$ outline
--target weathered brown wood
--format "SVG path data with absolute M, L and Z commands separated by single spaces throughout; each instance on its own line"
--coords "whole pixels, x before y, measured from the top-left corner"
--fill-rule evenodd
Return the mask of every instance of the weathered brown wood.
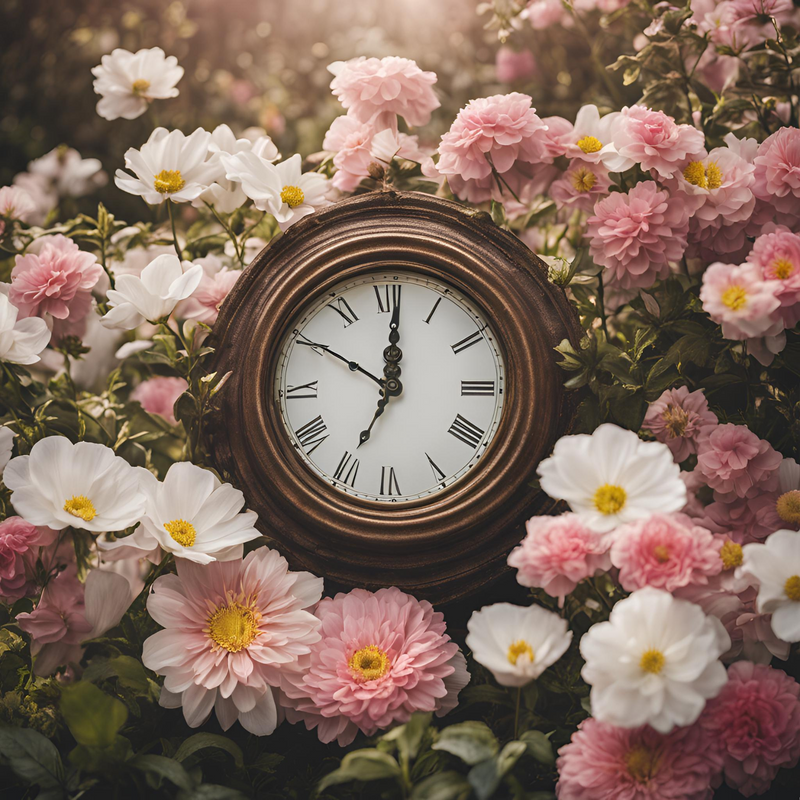
M 233 374 L 219 396 L 210 424 L 210 448 L 216 468 L 245 493 L 248 506 L 259 514 L 259 528 L 286 555 L 293 567 L 308 569 L 339 585 L 372 588 L 393 585 L 438 603 L 464 596 L 496 578 L 505 567 L 506 554 L 522 538 L 522 521 L 551 507 L 548 498 L 530 487 L 540 460 L 549 454 L 556 439 L 568 430 L 574 415 L 553 348 L 565 337 L 577 341 L 581 332 L 574 312 L 563 292 L 548 281 L 545 264 L 514 236 L 496 227 L 487 215 L 466 211 L 463 206 L 424 194 L 387 192 L 355 196 L 305 219 L 269 245 L 246 270 L 223 305 L 211 342 L 217 349 L 213 370 Z M 464 292 L 485 312 L 498 337 L 505 361 L 507 393 L 497 435 L 478 464 L 452 487 L 424 500 L 388 505 L 344 495 L 314 475 L 297 456 L 284 430 L 272 390 L 276 358 L 284 336 L 302 308 L 339 282 L 387 265 L 434 276 Z

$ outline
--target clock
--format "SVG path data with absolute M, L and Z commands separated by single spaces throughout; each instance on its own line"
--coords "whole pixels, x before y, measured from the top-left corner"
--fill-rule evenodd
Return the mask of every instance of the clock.
M 265 537 L 297 567 L 325 576 L 329 586 L 374 588 L 393 585 L 436 602 L 462 597 L 500 576 L 509 550 L 522 538 L 525 518 L 551 509 L 550 501 L 535 487 L 536 467 L 573 423 L 574 407 L 565 391 L 554 348 L 564 339 L 579 340 L 579 323 L 562 290 L 548 281 L 546 266 L 513 235 L 496 227 L 487 215 L 429 195 L 388 191 L 355 196 L 302 220 L 264 249 L 245 271 L 222 306 L 210 343 L 215 350 L 213 371 L 231 375 L 215 399 L 207 432 L 212 463 L 227 480 L 242 489 Z

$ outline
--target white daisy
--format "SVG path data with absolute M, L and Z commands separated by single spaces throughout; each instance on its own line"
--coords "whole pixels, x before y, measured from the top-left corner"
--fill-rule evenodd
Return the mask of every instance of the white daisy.
M 18 514 L 33 525 L 59 530 L 70 526 L 94 532 L 120 531 L 137 523 L 144 512 L 145 499 L 139 487 L 139 468 L 134 468 L 104 445 L 85 442 L 73 443 L 61 436 L 50 436 L 38 441 L 31 450 L 30 454 L 13 458 L 4 469 L 3 481 L 12 492 L 11 501 Z
M 101 324 L 110 329 L 132 330 L 146 320 L 154 323 L 168 317 L 180 301 L 189 297 L 197 288 L 203 276 L 203 265 L 186 262 L 181 263 L 175 255 L 163 254 L 154 259 L 142 271 L 140 277 L 129 274 L 120 275 L 116 280 L 115 289 L 108 291 L 109 312 L 101 318 Z
M 491 671 L 497 681 L 503 686 L 520 687 L 539 677 L 542 672 L 561 658 L 571 644 L 572 636 L 565 620 L 539 606 L 522 607 L 506 603 L 497 603 L 483 608 L 473 613 L 468 623 L 469 634 L 466 638 L 466 644 L 472 651 L 475 660 Z
M 718 658 L 730 648 L 730 638 L 721 622 L 714 616 L 706 616 L 700 606 L 685 600 L 677 599 L 665 591 L 647 587 L 632 594 L 615 605 L 608 621 L 595 624 L 581 639 L 580 650 L 585 662 L 582 678 L 591 685 L 592 715 L 600 721 L 627 728 L 648 724 L 665 735 L 676 726 L 685 726 L 696 722 L 707 700 L 716 696 L 727 681 L 726 669 Z
M 121 117 L 130 120 L 141 116 L 147 109 L 149 102 L 155 99 L 164 99 L 178 96 L 179 91 L 175 86 L 184 74 L 184 69 L 178 65 L 177 59 L 173 56 L 166 57 L 164 51 L 158 47 L 142 49 L 134 53 L 119 48 L 101 58 L 101 64 L 91 69 L 95 78 L 93 85 L 95 93 L 102 96 L 97 105 L 97 113 L 106 120 L 114 120 Z
M 243 493 L 227 483 L 221 483 L 212 472 L 187 462 L 172 464 L 162 483 L 146 470 L 141 471 L 141 489 L 146 499 L 146 509 L 140 525 L 132 535 L 112 542 L 100 542 L 101 549 L 111 550 L 117 547 L 134 547 L 141 551 L 150 551 L 157 546 L 179 558 L 184 558 L 200 564 L 241 559 L 243 552 L 243 543 L 262 536 L 254 527 L 257 520 L 256 512 L 241 511 L 244 501 Z
M 18 320 L 18 309 L 13 305 L 5 294 L 0 291 L 0 360 L 26 365 L 40 361 L 40 353 L 45 349 L 51 338 L 51 332 L 44 319 L 36 317 L 30 317 Z
M 614 140 L 622 118 L 620 112 L 613 112 L 601 117 L 598 108 L 593 105 L 585 105 L 578 112 L 572 131 L 565 138 L 565 154 L 570 158 L 576 158 L 593 163 L 600 163 L 611 172 L 619 172 L 627 170 L 635 164 L 634 160 L 620 155 L 617 151 Z
M 122 170 L 116 170 L 115 181 L 117 187 L 132 194 L 141 196 L 149 204 L 159 204 L 168 199 L 178 203 L 194 201 L 221 175 L 220 165 L 214 160 L 206 161 L 211 134 L 199 127 L 188 137 L 178 130 L 168 131 L 163 128 L 156 128 L 141 149 L 130 148 L 125 154 L 126 167 L 136 173 L 134 177 Z
M 658 442 L 642 442 L 635 433 L 610 424 L 603 424 L 591 435 L 583 434 L 562 437 L 556 444 L 552 456 L 540 463 L 538 470 L 542 489 L 553 498 L 565 500 L 586 525 L 598 532 L 605 533 L 622 524 L 660 512 L 667 513 L 681 510 L 686 502 L 686 486 L 680 478 L 680 470 L 666 445 Z

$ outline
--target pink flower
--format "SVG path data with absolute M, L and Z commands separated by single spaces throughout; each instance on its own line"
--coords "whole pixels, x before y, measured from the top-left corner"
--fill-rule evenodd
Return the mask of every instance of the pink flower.
M 520 13 L 520 18 L 527 18 L 532 28 L 536 30 L 543 30 L 555 24 L 559 24 L 569 28 L 573 23 L 571 17 L 559 0 L 529 0 L 527 7 Z
M 180 395 L 189 387 L 185 379 L 177 377 L 156 377 L 142 382 L 131 392 L 130 399 L 140 403 L 142 407 L 147 413 L 161 416 L 171 425 L 176 425 L 177 421 L 174 416 L 174 405 Z
M 518 52 L 507 46 L 503 46 L 497 51 L 495 64 L 497 80 L 502 83 L 512 83 L 534 76 L 537 71 L 536 63 L 530 50 L 525 49 Z
M 665 390 L 657 400 L 650 404 L 641 427 L 651 432 L 659 441 L 668 445 L 676 462 L 680 463 L 697 451 L 697 441 L 719 423 L 716 415 L 708 409 L 708 403 L 702 390 L 691 392 L 686 386 Z
M 724 424 L 716 427 L 699 443 L 697 469 L 714 492 L 717 499 L 728 499 L 753 497 L 759 492 L 777 489 L 779 482 L 779 468 L 783 457 L 768 443 L 761 439 L 744 425 Z
M 36 212 L 37 208 L 35 202 L 27 192 L 18 186 L 5 186 L 0 189 L 0 217 L 4 217 L 8 220 L 18 220 L 24 222 L 29 222 Z
M 786 328 L 793 328 L 800 319 L 800 235 L 780 226 L 772 232 L 765 233 L 756 239 L 747 261 L 757 266 L 763 279 L 779 282 L 775 293 L 781 304 L 779 311 Z
M 414 61 L 400 57 L 370 58 L 359 57 L 345 62 L 335 62 L 327 68 L 335 76 L 331 83 L 331 90 L 349 113 L 362 122 L 374 120 L 376 129 L 388 128 L 397 129 L 396 115 L 403 117 L 409 126 L 421 126 L 429 122 L 432 111 L 439 107 L 440 103 L 432 89 L 437 79 L 435 73 L 422 71 Z
M 789 527 L 779 517 L 776 510 L 776 504 L 779 493 L 775 491 L 759 492 L 747 499 L 736 497 L 726 501 L 716 500 L 705 507 L 697 519 L 698 523 L 713 532 L 727 534 L 736 542 L 740 544 L 755 542 L 761 542 L 772 533 L 782 528 Z
M 705 153 L 705 138 L 702 132 L 691 125 L 685 124 L 676 124 L 675 119 L 660 111 L 655 111 L 639 104 L 622 110 L 614 143 L 619 154 L 638 163 L 644 171 L 654 171 L 662 178 L 669 177 L 682 170 L 687 162 L 703 157 Z
M 712 743 L 696 726 L 677 728 L 664 736 L 648 726 L 637 728 L 619 728 L 590 717 L 581 723 L 569 743 L 560 749 L 557 764 L 559 779 L 556 789 L 558 800 L 699 800 L 711 800 L 713 793 L 712 785 L 718 772 L 718 762 L 708 756 Z
M 646 181 L 637 184 L 626 194 L 615 192 L 597 203 L 594 210 L 595 215 L 589 218 L 587 234 L 590 239 L 592 256 L 596 264 L 606 267 L 612 279 L 622 288 L 644 288 L 652 286 L 656 280 L 667 277 L 670 272 L 669 262 L 679 260 L 685 251 L 688 220 L 685 205 L 679 197 L 671 197 L 667 191 L 659 189 L 654 181 Z
M 767 17 L 774 16 L 781 23 L 791 22 L 794 9 L 792 0 L 731 0 L 730 5 L 733 18 L 740 22 L 758 22 L 766 20 L 769 25 Z M 770 30 L 774 33 L 774 29 Z
M 334 119 L 323 141 L 323 150 L 336 153 L 334 161 L 337 171 L 333 178 L 333 185 L 341 191 L 353 191 L 368 174 L 368 167 L 374 160 L 371 154 L 371 145 L 375 130 L 370 122 L 363 122 L 349 114 Z
M 530 518 L 526 524 L 527 536 L 508 556 L 508 565 L 518 570 L 517 580 L 522 586 L 541 588 L 548 594 L 559 599 L 559 604 L 562 608 L 565 596 L 573 591 L 580 581 L 610 569 L 611 563 L 608 554 L 609 543 L 606 538 L 592 531 L 584 525 L 576 514 L 566 513 L 556 517 L 544 516 Z
M 741 660 L 728 668 L 728 682 L 717 697 L 708 702 L 698 724 L 708 738 L 718 750 L 723 760 L 723 773 L 727 784 L 747 797 L 767 792 L 780 767 L 795 767 L 800 757 L 800 687 L 796 681 L 781 670 Z
M 82 335 L 85 328 L 85 319 L 91 309 L 92 299 L 91 291 L 104 271 L 94 255 L 81 251 L 73 241 L 59 234 L 49 238 L 38 254 L 16 255 L 16 265 L 12 271 L 9 299 L 19 310 L 22 318 L 36 316 L 54 320 L 53 335 L 56 340 L 67 335 Z
M 37 589 L 35 569 L 41 546 L 51 544 L 57 533 L 48 528 L 38 528 L 17 516 L 11 516 L 0 523 L 0 598 L 12 603 L 21 598 L 33 595 Z
M 800 129 L 792 127 L 784 127 L 772 134 L 759 146 L 757 155 L 754 160 L 755 170 L 755 180 L 753 191 L 758 198 L 773 206 L 777 211 L 795 218 L 800 218 Z
M 559 209 L 565 207 L 579 209 L 588 213 L 592 212 L 597 201 L 607 196 L 610 184 L 609 173 L 602 164 L 587 162 L 580 159 L 573 159 L 565 173 L 553 183 L 550 189 L 550 195 Z
M 222 304 L 239 278 L 243 274 L 240 270 L 224 268 L 212 274 L 205 273 L 194 293 L 186 300 L 181 302 L 177 313 L 184 318 L 197 320 L 208 325 L 213 325 L 216 321 Z
M 393 587 L 372 593 L 359 589 L 322 600 L 315 611 L 322 624 L 322 639 L 312 647 L 310 658 L 304 659 L 302 671 L 284 674 L 282 687 L 289 722 L 303 721 L 309 730 L 316 727 L 321 741 L 327 743 L 336 739 L 342 747 L 352 742 L 359 729 L 369 736 L 396 723 L 405 723 L 415 711 L 436 711 L 442 715 L 455 706 L 457 694 L 469 680 L 464 657 L 447 634 L 443 616 L 426 601 L 419 601 Z
M 285 559 L 266 547 L 259 547 L 242 560 L 199 565 L 180 558 L 176 573 L 157 578 L 147 602 L 148 612 L 164 629 L 145 640 L 142 659 L 145 666 L 165 676 L 160 703 L 167 707 L 181 707 L 188 726 L 199 727 L 214 709 L 224 731 L 237 720 L 250 732 L 261 736 L 271 733 L 279 721 L 272 688 L 278 686 L 281 675 L 299 668 L 299 661 L 319 639 L 319 621 L 308 611 L 321 597 L 322 580 L 304 572 L 290 572 Z

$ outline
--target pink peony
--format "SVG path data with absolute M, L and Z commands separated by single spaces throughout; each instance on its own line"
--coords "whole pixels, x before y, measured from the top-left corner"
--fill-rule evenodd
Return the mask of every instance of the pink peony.
M 754 160 L 755 170 L 755 181 L 753 189 L 756 196 L 775 208 L 779 212 L 800 220 L 800 129 L 792 127 L 784 127 L 772 134 L 759 146 L 757 155 Z
M 779 487 L 779 468 L 783 457 L 767 443 L 743 425 L 728 424 L 718 425 L 699 443 L 697 469 L 711 488 L 715 490 L 715 499 L 732 500 L 736 498 L 753 497 L 762 491 L 773 491 Z
M 780 302 L 779 313 L 783 320 L 785 327 L 792 328 L 800 321 L 800 235 L 780 226 L 770 233 L 765 233 L 757 238 L 746 260 L 759 268 L 763 280 L 774 281 L 778 283 L 775 293 Z
M 370 58 L 360 57 L 344 62 L 335 62 L 327 68 L 334 76 L 330 88 L 345 109 L 357 119 L 363 122 L 374 121 L 376 129 L 397 128 L 396 114 L 403 117 L 409 126 L 420 126 L 429 123 L 431 112 L 441 105 L 432 88 L 437 79 L 435 73 L 422 71 L 414 61 L 400 57 Z
M 271 733 L 279 722 L 272 687 L 278 687 L 281 675 L 299 669 L 299 659 L 309 653 L 312 645 L 319 640 L 319 621 L 308 611 L 321 597 L 322 580 L 304 572 L 290 572 L 285 559 L 266 547 L 259 547 L 242 560 L 199 565 L 179 558 L 176 573 L 157 578 L 147 602 L 147 610 L 164 629 L 145 640 L 142 657 L 144 665 L 165 677 L 160 703 L 167 707 L 181 707 L 188 726 L 197 727 L 208 718 L 213 708 L 224 731 L 238 719 L 245 729 L 259 736 Z
M 592 212 L 597 201 L 608 195 L 610 180 L 608 172 L 602 164 L 587 162 L 580 159 L 573 159 L 561 177 L 553 183 L 550 189 L 550 195 L 559 209 L 566 207 L 579 209 L 588 213 Z
M 727 784 L 747 797 L 767 792 L 780 767 L 795 767 L 800 757 L 800 685 L 783 671 L 741 660 L 728 668 L 728 682 L 717 697 L 708 702 L 698 723 L 707 738 L 719 752 L 723 762 L 723 773 Z
M 592 256 L 596 264 L 606 267 L 612 279 L 622 288 L 645 288 L 670 274 L 670 262 L 679 260 L 685 251 L 688 220 L 685 205 L 679 197 L 671 197 L 667 191 L 661 190 L 654 181 L 646 181 L 636 185 L 626 194 L 615 192 L 596 204 L 593 216 L 589 218 L 587 233 L 590 239 Z
M 342 747 L 352 742 L 359 729 L 369 736 L 396 723 L 406 723 L 416 711 L 437 711 L 440 715 L 454 707 L 458 693 L 469 681 L 464 657 L 447 634 L 443 616 L 426 601 L 419 601 L 394 587 L 371 593 L 361 589 L 323 599 L 315 611 L 322 623 L 322 639 L 311 648 L 310 658 L 304 659 L 301 672 L 285 673 L 282 687 L 287 718 L 291 723 L 303 721 L 309 730 L 316 727 L 321 741 L 327 743 L 336 740 Z
M 507 46 L 503 46 L 497 51 L 495 64 L 497 81 L 504 83 L 513 83 L 534 76 L 537 71 L 536 63 L 531 51 L 526 49 L 518 52 Z
M 189 387 L 185 379 L 177 377 L 156 377 L 142 382 L 131 392 L 130 399 L 140 403 L 142 407 L 147 413 L 161 416 L 171 425 L 177 424 L 174 414 L 174 405 L 180 395 Z
M 341 191 L 353 191 L 368 174 L 368 167 L 374 160 L 371 153 L 371 145 L 375 130 L 370 122 L 362 122 L 355 117 L 348 114 L 334 119 L 323 141 L 323 149 L 335 153 L 334 161 L 337 171 L 333 178 L 333 185 Z
M 0 597 L 6 602 L 12 603 L 21 598 L 35 594 L 37 587 L 35 569 L 41 546 L 50 544 L 57 534 L 48 528 L 37 528 L 18 516 L 12 516 L 0 523 Z
M 569 743 L 560 749 L 557 764 L 559 779 L 556 789 L 557 800 L 711 800 L 713 793 L 712 784 L 718 773 L 718 761 L 708 756 L 712 742 L 695 726 L 676 728 L 669 734 L 660 734 L 648 726 L 637 728 L 619 728 L 591 717 L 581 722 Z
M 29 194 L 23 189 L 18 186 L 5 186 L 0 189 L 0 216 L 8 220 L 18 220 L 24 222 L 29 222 L 36 213 L 36 204 Z M 0 228 L 0 236 L 2 233 L 2 228 Z
M 508 565 L 518 570 L 517 580 L 522 586 L 540 588 L 550 595 L 559 599 L 559 606 L 563 607 L 565 596 L 573 591 L 580 581 L 610 569 L 611 565 L 608 553 L 609 543 L 606 538 L 592 531 L 584 525 L 576 514 L 566 513 L 556 517 L 543 516 L 530 518 L 526 524 L 527 536 L 508 556 Z
M 657 400 L 650 404 L 641 427 L 651 432 L 658 441 L 668 445 L 676 462 L 680 463 L 697 451 L 697 442 L 719 423 L 716 415 L 708 409 L 708 403 L 702 390 L 691 392 L 686 386 L 665 390 Z
M 182 302 L 177 313 L 187 319 L 194 319 L 211 326 L 216 322 L 222 304 L 227 297 L 236 282 L 242 274 L 241 270 L 223 268 L 214 274 L 204 274 L 197 289 L 188 299 Z

